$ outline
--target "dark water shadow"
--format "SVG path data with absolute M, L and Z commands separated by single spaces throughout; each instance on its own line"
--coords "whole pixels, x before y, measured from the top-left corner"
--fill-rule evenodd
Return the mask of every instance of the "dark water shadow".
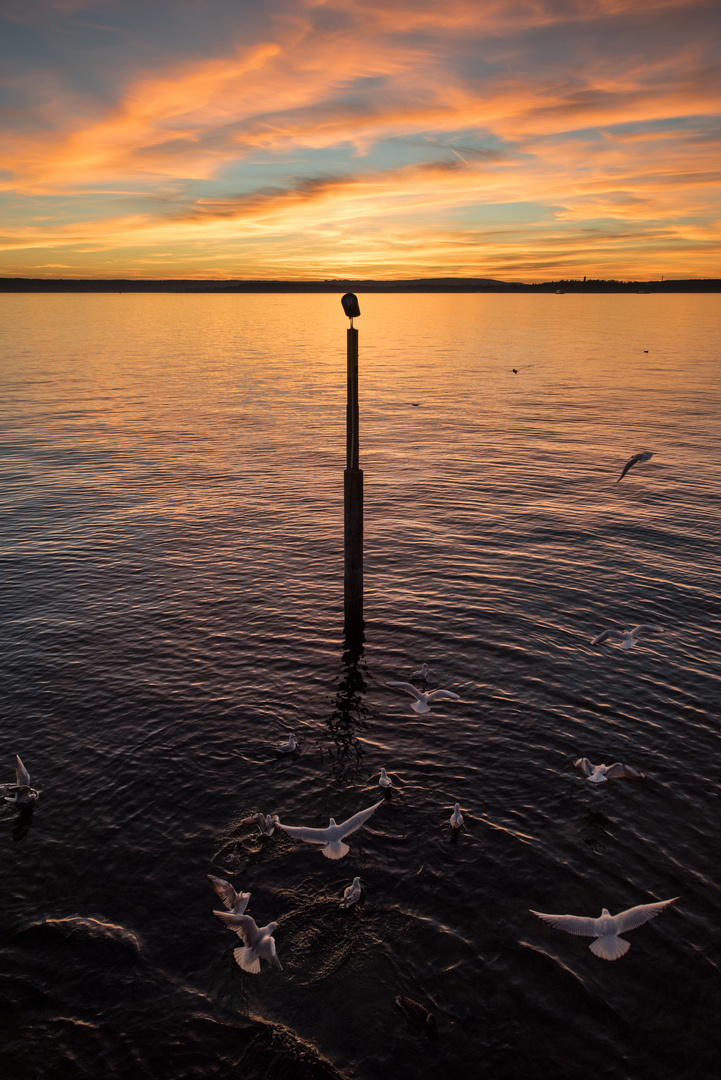
M 353 779 L 362 771 L 365 749 L 357 733 L 368 728 L 371 720 L 371 713 L 365 702 L 365 695 L 367 691 L 366 670 L 364 660 L 365 624 L 362 619 L 351 620 L 346 618 L 343 647 L 341 676 L 338 685 L 333 709 L 326 722 L 326 728 L 321 737 L 321 759 L 326 760 L 336 781 L 342 783 Z

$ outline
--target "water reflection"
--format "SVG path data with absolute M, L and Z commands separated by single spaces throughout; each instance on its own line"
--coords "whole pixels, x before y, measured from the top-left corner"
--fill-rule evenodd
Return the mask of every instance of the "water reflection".
M 326 753 L 334 776 L 339 783 L 351 780 L 361 771 L 365 751 L 362 742 L 357 736 L 358 731 L 366 729 L 369 725 L 371 714 L 365 702 L 367 688 L 364 663 L 365 623 L 361 620 L 346 619 L 344 643 L 342 658 L 343 669 L 337 690 L 334 708 L 326 722 L 327 728 L 323 735 L 326 744 L 320 754 Z
M 33 821 L 34 805 L 22 806 L 18 811 L 12 829 L 12 840 L 17 843 L 25 839 L 29 832 Z

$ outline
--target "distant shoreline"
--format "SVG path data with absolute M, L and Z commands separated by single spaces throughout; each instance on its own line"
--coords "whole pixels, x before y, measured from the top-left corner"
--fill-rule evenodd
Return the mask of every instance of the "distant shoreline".
M 226 279 L 213 281 L 188 279 L 143 280 L 125 279 L 65 279 L 5 277 L 0 279 L 0 292 L 89 292 L 112 293 L 136 292 L 202 293 L 444 293 L 721 293 L 721 279 L 692 279 L 637 281 L 560 279 L 555 281 L 536 283 L 508 282 L 482 278 L 428 278 L 392 281 L 336 279 L 317 281 L 251 280 Z

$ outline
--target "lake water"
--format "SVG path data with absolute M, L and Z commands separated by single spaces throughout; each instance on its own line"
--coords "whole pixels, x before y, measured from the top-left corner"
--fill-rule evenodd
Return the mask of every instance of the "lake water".
M 358 656 L 343 641 L 342 490 L 345 453 L 345 327 L 338 296 L 56 295 L 1 297 L 3 701 L 0 734 L 0 782 L 11 784 L 19 753 L 41 795 L 32 812 L 0 808 L 2 998 L 7 1018 L 4 1077 L 25 1080 L 322 1076 L 534 1080 L 690 1080 L 717 1074 L 721 1001 L 721 854 L 719 453 L 721 298 L 714 295 L 360 295 L 361 466 L 365 475 L 365 643 Z M 661 917 L 630 933 L 631 952 L 613 964 L 594 957 L 588 943 L 537 920 L 528 910 L 593 915 L 678 896 Z M 213 872 L 252 894 L 249 910 L 260 926 L 272 920 L 282 969 L 245 975 L 232 960 L 238 941 L 211 914 L 220 905 L 205 874 Z M 391 793 L 338 862 L 279 831 L 269 839 L 241 821 L 254 811 L 277 812 L 285 824 L 323 826 L 379 801 L 379 767 L 397 777 Z M 425 660 L 434 684 L 461 695 L 417 716 L 407 695 L 384 685 L 407 676 Z M 647 778 L 590 785 L 573 764 L 578 757 L 635 765 Z M 589 642 L 600 630 L 645 622 L 665 627 L 629 650 Z M 434 1011 L 440 1036 L 434 1043 L 408 1025 L 393 999 L 400 993 Z M 341 910 L 342 889 L 358 874 L 365 890 L 359 905 Z M 301 753 L 280 759 L 272 748 L 292 731 Z M 655 454 L 616 483 L 624 462 L 641 449 Z M 455 843 L 447 820 L 457 800 L 466 820 Z

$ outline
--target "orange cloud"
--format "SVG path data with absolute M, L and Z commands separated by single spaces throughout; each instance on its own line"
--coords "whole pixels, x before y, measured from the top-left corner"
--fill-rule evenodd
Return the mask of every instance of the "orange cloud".
M 33 105 L 33 125 L 7 133 L 1 188 L 49 206 L 53 196 L 63 196 L 62 215 L 6 226 L 1 249 L 19 253 L 42 249 L 45 266 L 56 251 L 91 257 L 116 249 L 140 266 L 171 251 L 178 263 L 233 260 L 264 275 L 288 268 L 333 277 L 342 265 L 376 267 L 397 276 L 413 267 L 467 267 L 449 272 L 491 273 L 491 265 L 517 266 L 517 244 L 537 245 L 542 266 L 559 259 L 563 242 L 575 259 L 617 257 L 625 242 L 629 250 L 699 251 L 699 265 L 709 262 L 707 238 L 716 236 L 719 138 L 710 121 L 721 103 L 711 41 L 701 34 L 670 33 L 691 10 L 675 0 L 517 0 L 398 1 L 310 0 L 267 25 L 262 39 L 229 45 L 221 56 L 169 60 L 163 69 L 130 76 L 114 105 L 84 100 L 80 90 L 58 91 L 59 74 L 48 75 L 42 105 Z M 288 163 L 257 180 L 248 167 L 262 156 L 264 163 Z M 513 214 L 521 203 L 535 206 L 521 229 Z M 313 164 L 321 153 L 338 159 L 332 169 Z M 23 93 L 28 81 L 16 77 L 13 91 Z M 78 223 L 67 223 L 73 205 Z M 654 39 L 643 33 L 653 23 Z

